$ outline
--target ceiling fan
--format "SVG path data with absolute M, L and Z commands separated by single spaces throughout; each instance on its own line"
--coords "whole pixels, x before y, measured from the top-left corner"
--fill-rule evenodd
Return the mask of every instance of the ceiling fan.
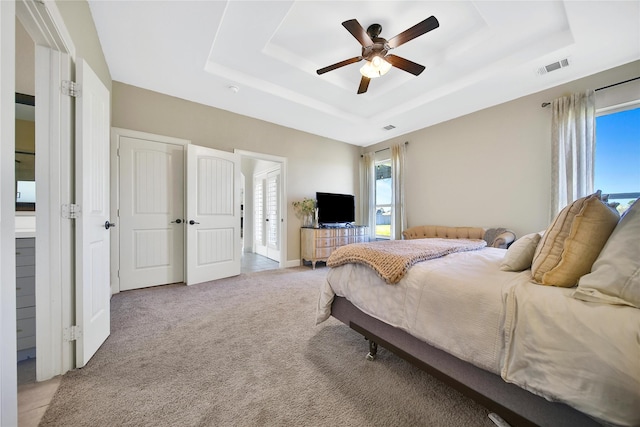
M 357 93 L 361 94 L 367 91 L 370 80 L 383 75 L 393 66 L 417 76 L 424 70 L 424 66 L 392 54 L 388 54 L 388 51 L 439 27 L 439 22 L 435 17 L 431 16 L 387 41 L 379 36 L 382 30 L 382 26 L 378 24 L 372 24 L 365 30 L 355 18 L 341 23 L 358 41 L 363 46 L 361 55 L 337 63 L 317 70 L 317 74 L 320 75 L 344 66 L 364 60 L 368 61 L 361 69 L 362 78 Z

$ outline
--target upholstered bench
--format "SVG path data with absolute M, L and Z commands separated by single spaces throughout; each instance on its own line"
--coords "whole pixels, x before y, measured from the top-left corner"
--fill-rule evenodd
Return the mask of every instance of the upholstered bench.
M 515 240 L 516 236 L 512 231 L 502 228 L 463 227 L 454 227 L 442 226 L 425 225 L 411 227 L 403 231 L 404 239 L 438 238 L 459 239 L 482 239 L 487 240 L 487 246 L 498 248 L 506 248 Z

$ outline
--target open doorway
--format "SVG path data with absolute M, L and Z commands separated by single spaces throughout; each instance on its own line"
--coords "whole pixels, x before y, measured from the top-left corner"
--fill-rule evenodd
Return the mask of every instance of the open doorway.
M 259 153 L 236 150 L 241 156 L 242 172 L 244 176 L 243 221 L 243 245 L 242 272 L 247 272 L 283 268 L 286 262 L 286 211 L 285 206 L 286 158 Z
M 36 322 L 35 291 L 35 241 L 36 237 L 35 200 L 35 44 L 17 17 L 16 20 L 16 80 L 15 84 L 16 98 L 15 137 L 16 222 L 16 308 L 18 380 L 18 385 L 36 382 Z

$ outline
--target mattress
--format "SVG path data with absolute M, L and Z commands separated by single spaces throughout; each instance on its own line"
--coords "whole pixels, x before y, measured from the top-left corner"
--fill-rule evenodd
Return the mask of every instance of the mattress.
M 494 248 L 486 248 L 476 251 L 450 254 L 444 257 L 418 263 L 412 267 L 401 281 L 393 285 L 387 284 L 368 267 L 357 264 L 349 264 L 330 269 L 320 294 L 317 311 L 317 323 L 321 322 L 330 316 L 330 308 L 334 295 L 344 297 L 365 313 L 386 323 L 399 328 L 422 340 L 459 358 L 496 374 L 500 374 L 504 353 L 504 324 L 507 298 L 511 289 L 519 283 L 529 282 L 530 273 L 503 272 L 498 269 L 506 250 Z

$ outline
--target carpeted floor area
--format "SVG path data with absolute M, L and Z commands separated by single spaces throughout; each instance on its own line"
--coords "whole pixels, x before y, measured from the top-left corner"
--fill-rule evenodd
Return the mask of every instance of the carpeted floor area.
M 333 318 L 317 327 L 314 322 L 318 290 L 327 270 L 299 267 L 254 273 L 188 287 L 173 285 L 123 292 L 112 297 L 112 334 L 85 367 L 65 373 L 58 390 L 41 422 L 41 426 L 410 426 L 492 426 L 486 409 L 383 349 L 374 363 L 364 360 L 369 346 L 361 336 Z

